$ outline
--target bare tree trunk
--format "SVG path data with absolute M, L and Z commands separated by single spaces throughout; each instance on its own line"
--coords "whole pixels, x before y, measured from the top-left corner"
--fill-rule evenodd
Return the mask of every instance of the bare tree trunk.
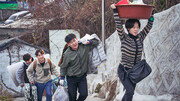
M 9 62 L 10 66 L 12 63 L 12 59 L 10 49 L 8 46 L 7 51 L 8 49 L 9 59 L 10 59 Z

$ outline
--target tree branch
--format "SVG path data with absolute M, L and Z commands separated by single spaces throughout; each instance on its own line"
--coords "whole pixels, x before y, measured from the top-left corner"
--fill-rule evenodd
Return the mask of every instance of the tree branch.
M 19 92 L 13 89 L 8 87 L 4 82 L 3 80 L 2 73 L 0 76 L 1 77 L 1 81 L 4 86 L 5 87 L 9 90 L 10 90 L 16 93 L 21 95 L 21 92 Z

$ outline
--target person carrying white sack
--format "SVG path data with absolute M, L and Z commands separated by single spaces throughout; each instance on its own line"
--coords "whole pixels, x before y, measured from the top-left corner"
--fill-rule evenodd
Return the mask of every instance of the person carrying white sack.
M 87 81 L 86 77 L 87 75 L 89 55 L 88 54 L 92 49 L 98 45 L 98 40 L 94 39 L 90 40 L 88 40 L 86 44 L 78 43 L 78 40 L 74 34 L 70 34 L 65 37 L 65 41 L 67 44 L 67 48 L 65 52 L 63 53 L 63 57 L 60 66 L 60 75 L 61 77 L 60 84 L 64 85 L 64 81 L 65 75 L 67 78 L 68 90 L 69 96 L 69 100 L 72 101 L 76 101 L 76 100 L 80 101 L 84 101 L 88 95 Z M 77 100 L 77 90 L 78 88 L 79 96 Z

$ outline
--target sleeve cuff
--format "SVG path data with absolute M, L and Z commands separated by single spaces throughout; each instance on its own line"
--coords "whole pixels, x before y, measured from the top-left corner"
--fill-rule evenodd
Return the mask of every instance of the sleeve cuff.
M 152 15 L 148 20 L 153 22 L 154 21 L 154 17 Z
M 64 80 L 65 78 L 65 76 L 61 76 L 60 79 L 60 80 Z
M 115 13 L 118 13 L 117 9 L 113 9 L 114 14 Z
M 90 43 L 91 44 L 94 42 L 92 40 L 88 40 Z
M 25 83 L 21 83 L 19 84 L 20 86 L 24 84 Z

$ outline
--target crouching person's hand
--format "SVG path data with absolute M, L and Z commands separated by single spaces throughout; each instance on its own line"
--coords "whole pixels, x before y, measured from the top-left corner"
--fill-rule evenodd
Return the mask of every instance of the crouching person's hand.
M 59 84 L 63 86 L 64 86 L 65 83 L 64 82 L 65 77 L 63 76 L 59 76 Z
M 20 86 L 23 87 L 24 87 L 24 83 L 21 83 Z
M 61 79 L 59 82 L 60 85 L 64 86 L 64 80 Z
M 33 86 L 34 82 L 34 81 L 32 81 L 31 83 Z

